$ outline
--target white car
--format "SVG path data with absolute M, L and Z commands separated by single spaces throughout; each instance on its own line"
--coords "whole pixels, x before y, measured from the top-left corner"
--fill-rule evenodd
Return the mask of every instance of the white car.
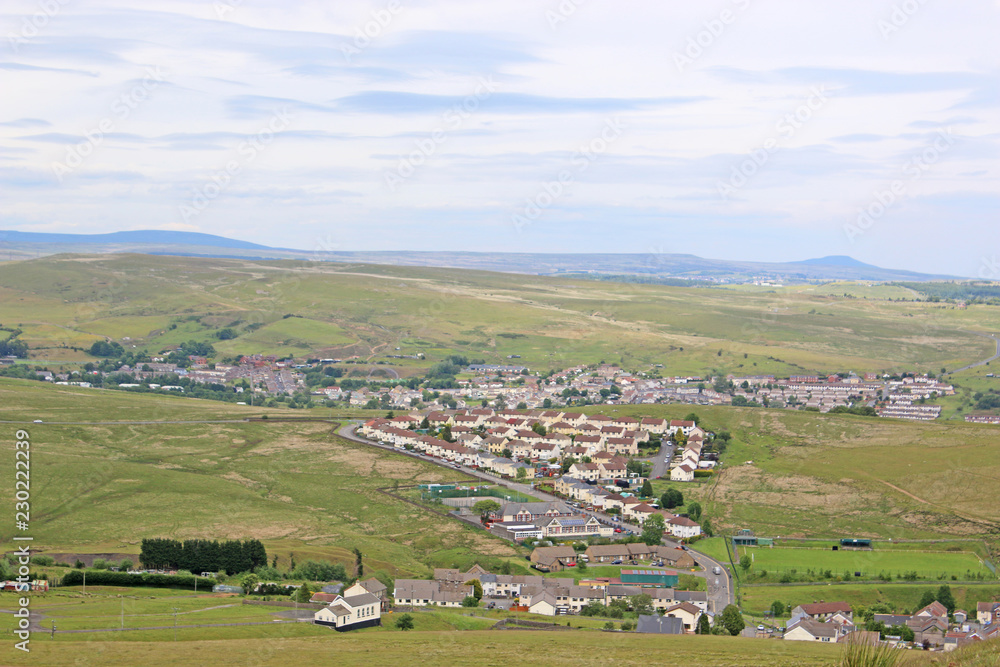
M 32 422 L 38 424 L 43 423 L 43 420 L 37 419 Z

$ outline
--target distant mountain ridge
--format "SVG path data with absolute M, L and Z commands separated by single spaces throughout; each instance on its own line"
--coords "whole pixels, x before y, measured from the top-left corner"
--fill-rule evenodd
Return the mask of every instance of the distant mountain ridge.
M 673 278 L 704 280 L 747 280 L 751 278 L 792 281 L 855 280 L 892 281 L 960 280 L 956 277 L 882 268 L 861 262 L 848 256 L 830 256 L 793 262 L 778 263 L 709 259 L 690 254 L 647 253 L 501 253 L 428 251 L 310 251 L 271 247 L 209 234 L 163 230 L 145 230 L 99 234 L 52 234 L 0 230 L 0 259 L 21 259 L 63 253 L 131 253 L 258 260 L 285 259 L 453 268 L 527 274 L 612 278 L 616 276 L 642 276 L 646 279 Z
M 34 243 L 44 244 L 49 243 L 67 243 L 107 245 L 112 244 L 153 244 L 190 245 L 240 249 L 258 249 L 271 250 L 268 246 L 261 245 L 210 234 L 165 230 L 146 230 L 126 231 L 102 234 L 62 234 L 27 232 L 0 230 L 0 242 L 13 244 Z

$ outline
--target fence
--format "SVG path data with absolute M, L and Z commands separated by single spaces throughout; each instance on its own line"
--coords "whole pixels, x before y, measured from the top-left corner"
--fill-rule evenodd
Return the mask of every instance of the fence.
M 511 489 L 490 487 L 492 488 L 467 489 L 461 490 L 447 490 L 425 491 L 421 493 L 423 499 L 446 498 L 460 498 L 476 496 L 503 499 L 509 498 L 510 502 L 516 502 L 521 503 L 530 502 L 534 502 L 534 499 L 517 491 Z

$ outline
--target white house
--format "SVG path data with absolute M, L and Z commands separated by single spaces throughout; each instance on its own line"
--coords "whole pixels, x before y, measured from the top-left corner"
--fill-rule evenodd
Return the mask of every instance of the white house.
M 381 605 L 379 598 L 369 593 L 344 597 L 339 596 L 326 607 L 314 613 L 314 623 L 320 625 L 331 627 L 338 631 L 344 631 L 380 625 Z

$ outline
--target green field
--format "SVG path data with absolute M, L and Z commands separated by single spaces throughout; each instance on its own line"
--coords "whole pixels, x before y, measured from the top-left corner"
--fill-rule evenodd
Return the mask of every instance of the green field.
M 763 571 L 770 573 L 815 571 L 831 571 L 836 575 L 848 575 L 856 578 L 858 572 L 862 580 L 875 579 L 879 573 L 886 572 L 897 578 L 908 572 L 916 572 L 921 579 L 947 579 L 954 575 L 963 580 L 975 579 L 976 573 L 996 579 L 975 554 L 965 552 L 897 550 L 880 548 L 869 551 L 839 550 L 788 546 L 771 548 L 739 548 L 736 560 L 745 555 L 751 555 L 752 565 L 749 571 L 750 577 Z

